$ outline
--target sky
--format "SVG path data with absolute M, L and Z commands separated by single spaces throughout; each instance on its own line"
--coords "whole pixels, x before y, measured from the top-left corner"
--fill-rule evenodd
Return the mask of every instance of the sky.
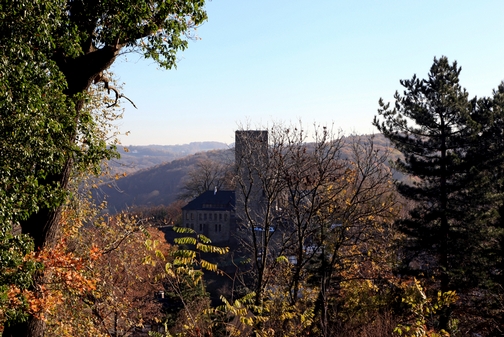
M 371 123 L 377 113 L 379 97 L 391 101 L 396 90 L 403 91 L 398 80 L 409 79 L 415 74 L 421 78 L 426 78 L 435 57 L 447 56 L 450 61 L 456 61 L 462 68 L 460 83 L 473 96 L 489 96 L 504 78 L 504 1 L 426 0 L 419 1 L 359 0 L 207 0 L 208 21 L 196 30 L 199 39 L 189 42 L 189 48 L 178 55 L 177 69 L 161 70 L 153 61 L 136 54 L 125 54 L 111 68 L 120 83 L 124 83 L 123 93 L 135 102 L 137 109 L 124 100 L 124 117 L 118 124 L 123 133 L 129 132 L 129 136 L 120 138 L 124 145 L 171 145 L 205 141 L 234 142 L 234 131 L 243 126 L 253 129 L 263 128 L 274 123 L 290 124 L 300 121 L 309 129 L 313 124 L 332 126 L 346 134 L 367 134 L 376 132 Z

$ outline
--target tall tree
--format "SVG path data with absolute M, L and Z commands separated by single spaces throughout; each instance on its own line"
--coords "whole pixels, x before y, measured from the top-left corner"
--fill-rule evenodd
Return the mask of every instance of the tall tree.
M 10 153 L 3 149 L 3 157 L 18 161 L 17 165 L 6 165 L 3 176 L 12 175 L 14 169 L 26 170 L 15 174 L 18 178 L 33 174 L 33 185 L 59 190 L 67 185 L 70 169 L 80 163 L 95 163 L 108 155 L 102 139 L 93 139 L 93 134 L 88 132 L 92 117 L 86 107 L 86 94 L 93 83 L 103 83 L 106 89 L 114 91 L 117 98 L 121 96 L 110 84 L 104 73 L 116 59 L 120 52 L 136 51 L 154 59 L 163 67 L 170 68 L 175 65 L 175 53 L 188 47 L 186 39 L 192 28 L 206 19 L 203 0 L 194 0 L 170 2 L 164 1 L 133 1 L 126 4 L 121 1 L 65 1 L 61 0 L 45 1 L 24 0 L 15 2 L 7 1 L 1 3 L 2 13 L 0 43 L 2 47 L 2 112 L 5 116 L 6 125 L 2 125 L 2 144 L 9 145 L 18 153 Z M 48 202 L 44 205 L 34 202 L 23 207 L 22 211 L 29 214 L 21 223 L 23 232 L 33 236 L 37 248 L 45 245 L 54 234 L 58 207 L 53 206 L 59 202 Z
M 205 20 L 204 0 L 154 1 L 137 0 L 126 2 L 121 1 L 81 0 L 0 0 L 0 203 L 0 219 L 4 230 L 20 224 L 22 233 L 33 240 L 37 250 L 51 245 L 58 232 L 58 220 L 62 204 L 67 196 L 67 186 L 72 170 L 96 167 L 102 159 L 111 157 L 113 153 L 104 140 L 95 133 L 95 123 L 89 103 L 90 95 L 89 90 L 94 83 L 114 94 L 116 99 L 110 106 L 114 106 L 121 95 L 104 73 L 122 52 L 138 52 L 155 60 L 161 67 L 170 68 L 175 65 L 177 51 L 185 49 L 193 28 Z M 28 323 L 7 326 L 4 336 L 39 336 L 43 334 L 43 324 L 38 320 L 30 319 Z
M 477 190 L 467 184 L 474 177 L 471 173 L 477 165 L 468 155 L 472 150 L 480 130 L 477 99 L 468 99 L 468 93 L 459 85 L 459 77 L 461 69 L 456 62 L 450 64 L 446 56 L 439 59 L 435 58 L 427 79 L 421 80 L 414 75 L 412 79 L 399 81 L 405 89 L 403 96 L 396 92 L 394 107 L 380 99 L 378 113 L 383 119 L 375 117 L 373 124 L 388 138 L 397 149 L 403 153 L 404 159 L 396 160 L 396 167 L 413 178 L 413 184 L 398 183 L 399 193 L 416 203 L 408 218 L 399 222 L 399 228 L 407 237 L 404 243 L 406 249 L 411 253 L 410 260 L 415 259 L 423 273 L 428 276 L 434 276 L 440 280 L 439 288 L 443 292 L 450 290 L 460 290 L 471 285 L 463 283 L 468 281 L 470 258 L 481 237 L 481 228 L 473 224 L 471 213 L 478 208 L 476 199 L 472 198 Z M 439 325 L 441 329 L 448 329 L 450 313 L 446 310 L 440 314 Z
M 479 244 L 469 251 L 471 255 L 470 264 L 461 265 L 462 268 L 471 269 L 470 273 L 466 272 L 470 277 L 467 283 L 478 285 L 478 296 L 471 296 L 469 301 L 470 305 L 465 311 L 472 316 L 467 322 L 471 329 L 482 334 L 502 336 L 504 323 L 504 280 L 502 272 L 504 268 L 504 224 L 503 220 L 504 212 L 504 82 L 493 92 L 493 97 L 485 97 L 478 100 L 478 113 L 475 117 L 481 127 L 473 147 L 467 154 L 474 165 L 466 181 L 467 188 L 471 190 L 471 217 L 466 221 L 479 229 L 477 238 L 474 233 L 472 239 L 479 239 Z

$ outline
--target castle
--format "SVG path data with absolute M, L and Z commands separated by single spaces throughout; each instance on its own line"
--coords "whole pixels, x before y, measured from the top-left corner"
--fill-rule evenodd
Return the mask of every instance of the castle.
M 197 233 L 201 233 L 211 239 L 213 243 L 217 243 L 228 242 L 231 236 L 231 231 L 235 229 L 236 224 L 235 209 L 235 191 L 220 191 L 216 189 L 213 191 L 210 190 L 203 193 L 191 201 L 182 208 L 183 222 L 183 227 L 194 229 Z
M 214 243 L 228 243 L 236 229 L 241 217 L 240 214 L 244 211 L 243 202 L 243 197 L 238 190 L 219 190 L 215 189 L 203 193 L 191 201 L 182 208 L 182 226 L 191 229 L 208 237 Z M 255 156 L 259 161 L 267 157 L 268 141 L 268 132 L 256 130 L 235 131 L 235 162 L 237 168 L 242 168 L 236 173 L 242 175 L 242 181 L 247 181 L 250 176 L 250 168 L 244 168 L 240 165 L 240 161 L 243 156 Z M 259 204 L 260 200 L 256 200 L 255 203 Z M 255 146 L 260 143 L 259 147 Z

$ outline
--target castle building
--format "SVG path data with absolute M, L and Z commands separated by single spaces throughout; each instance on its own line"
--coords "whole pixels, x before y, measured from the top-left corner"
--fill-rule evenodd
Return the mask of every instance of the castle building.
M 227 191 L 214 189 L 214 191 L 209 190 L 194 199 L 182 208 L 183 224 L 184 227 L 193 229 L 198 233 L 205 235 L 214 243 L 222 243 L 227 242 L 231 239 L 231 234 L 235 229 L 235 191 Z
M 260 209 L 263 193 L 261 185 L 253 184 L 252 191 L 246 191 L 238 188 L 234 191 L 222 190 L 206 191 L 191 201 L 182 208 L 183 221 L 182 225 L 206 236 L 214 243 L 228 243 L 237 230 L 240 221 L 243 222 L 245 209 L 244 193 L 249 194 L 248 207 L 254 209 Z M 251 185 L 249 179 L 258 180 L 258 172 L 263 168 L 268 156 L 268 131 L 249 130 L 235 132 L 235 165 L 243 186 Z

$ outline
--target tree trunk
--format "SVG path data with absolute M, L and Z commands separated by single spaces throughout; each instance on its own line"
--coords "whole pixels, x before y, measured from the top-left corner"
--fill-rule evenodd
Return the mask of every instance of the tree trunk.
M 442 293 L 449 291 L 449 284 L 450 278 L 448 273 L 449 271 L 448 255 L 449 233 L 449 226 L 447 213 L 448 211 L 448 199 L 447 182 L 448 178 L 447 163 L 447 150 L 445 130 L 445 122 L 443 113 L 440 113 L 441 129 L 441 147 L 440 151 L 441 159 L 440 194 L 441 212 L 441 221 L 440 253 L 439 262 L 441 269 L 440 279 L 441 283 L 440 289 Z M 445 307 L 440 311 L 439 328 L 448 331 L 450 317 L 451 315 L 451 310 L 449 307 Z
M 10 326 L 6 326 L 2 334 L 3 337 L 13 337 L 36 336 L 43 336 L 45 328 L 45 322 L 33 316 L 30 316 L 27 322 L 18 323 Z
M 52 243 L 57 233 L 57 224 L 59 223 L 60 211 L 60 207 L 54 209 L 44 208 L 39 209 L 38 213 L 34 213 L 27 219 L 20 222 L 23 234 L 26 234 L 33 238 L 35 249 L 42 249 L 48 244 Z M 72 163 L 71 159 L 68 159 L 61 173 L 50 176 L 42 183 L 46 185 L 51 185 L 59 182 L 61 188 L 65 189 L 68 184 L 72 167 Z

